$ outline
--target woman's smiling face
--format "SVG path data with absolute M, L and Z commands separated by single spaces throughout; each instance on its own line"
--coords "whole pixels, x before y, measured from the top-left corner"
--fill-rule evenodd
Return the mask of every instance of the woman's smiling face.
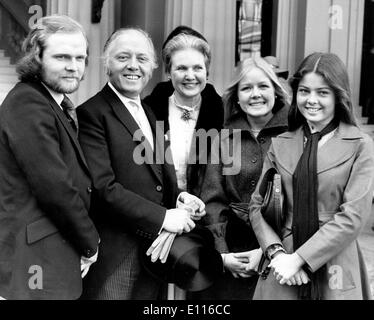
M 257 68 L 254 68 L 246 74 L 241 80 L 238 85 L 238 92 L 237 92 L 240 108 L 250 117 L 261 117 L 266 116 L 270 114 L 274 106 L 275 100 L 275 90 L 273 85 L 271 81 L 265 73 L 261 69 Z
M 304 116 L 311 127 L 316 131 L 320 131 L 334 118 L 335 112 L 335 95 L 332 89 L 326 82 L 322 76 L 313 72 L 305 74 L 299 84 L 297 91 L 297 105 L 300 112 Z
M 179 101 L 188 105 L 188 103 L 197 100 L 206 85 L 207 73 L 205 62 L 203 54 L 197 50 L 189 48 L 179 50 L 173 53 L 171 59 L 171 66 L 170 75 L 174 89 Z

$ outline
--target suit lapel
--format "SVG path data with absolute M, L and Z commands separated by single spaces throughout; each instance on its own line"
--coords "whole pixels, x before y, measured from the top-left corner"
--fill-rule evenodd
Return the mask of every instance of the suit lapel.
M 132 139 L 136 143 L 143 143 L 144 147 L 148 150 L 152 150 L 151 146 L 147 140 L 142 140 L 139 136 L 135 134 L 137 130 L 141 130 L 138 125 L 130 113 L 110 87 L 107 84 L 103 89 L 103 94 L 105 99 L 109 104 L 112 107 L 113 111 L 119 120 L 130 134 Z M 162 172 L 160 168 L 155 164 L 154 152 L 145 152 L 145 161 L 150 167 L 160 182 L 162 182 Z M 159 147 L 155 139 L 156 134 L 154 130 L 155 130 L 155 123 L 156 121 L 154 117 L 150 118 L 151 113 L 147 108 L 147 112 L 144 108 L 145 111 L 152 129 L 154 137 L 154 149 L 158 152 Z M 144 104 L 141 105 L 144 107 Z
M 154 146 L 153 161 L 150 162 L 150 165 L 153 171 L 162 183 L 162 170 L 160 164 L 165 164 L 164 154 L 165 156 L 165 143 L 164 132 L 163 128 L 158 125 L 156 127 L 156 118 L 154 114 L 150 108 L 146 104 L 142 102 L 142 105 L 147 117 L 151 127 L 153 135 L 153 142 Z
M 109 104 L 112 108 L 116 116 L 129 132 L 133 138 L 135 133 L 139 128 L 139 127 L 134 119 L 130 113 L 110 87 L 107 85 L 103 88 L 103 92 L 105 99 Z
M 39 88 L 39 89 L 49 101 L 52 109 L 56 115 L 56 116 L 63 126 L 67 132 L 72 142 L 73 146 L 78 154 L 87 172 L 89 173 L 88 165 L 87 164 L 82 150 L 78 141 L 77 134 L 73 129 L 68 120 L 64 114 L 61 108 L 49 93 L 47 89 L 41 84 L 38 84 Z

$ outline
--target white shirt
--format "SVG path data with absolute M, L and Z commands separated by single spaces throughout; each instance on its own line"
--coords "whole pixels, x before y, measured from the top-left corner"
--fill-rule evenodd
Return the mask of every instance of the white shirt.
M 61 93 L 57 93 L 59 92 L 54 91 L 51 89 L 46 85 L 42 82 L 41 82 L 43 85 L 48 91 L 51 95 L 52 97 L 60 107 L 62 110 L 61 104 L 64 98 L 64 95 Z
M 337 129 L 334 129 L 334 130 L 325 135 L 319 140 L 318 144 L 318 148 L 322 147 L 325 143 L 333 137 L 336 132 Z
M 200 105 L 192 110 L 191 108 L 191 115 L 192 119 L 186 121 L 181 118 L 183 110 L 175 105 L 174 96 L 169 97 L 169 115 L 168 119 L 170 130 L 170 146 L 176 173 L 178 188 L 182 190 L 187 190 L 187 166 L 190 153 L 191 145 L 194 135 L 196 124 L 200 109 Z
M 328 141 L 334 136 L 337 130 L 337 128 L 334 129 L 334 130 L 323 136 L 322 137 L 318 142 L 318 147 L 317 145 L 318 150 L 320 148 Z M 305 135 L 304 136 L 304 148 L 307 141 L 307 139 Z
M 139 95 L 136 99 L 131 99 L 125 96 L 118 92 L 112 84 L 109 81 L 108 84 L 109 86 L 119 98 L 123 104 L 130 113 L 136 122 L 143 133 L 147 140 L 150 144 L 154 151 L 153 135 L 152 130 L 147 117 L 143 108 L 141 102 Z

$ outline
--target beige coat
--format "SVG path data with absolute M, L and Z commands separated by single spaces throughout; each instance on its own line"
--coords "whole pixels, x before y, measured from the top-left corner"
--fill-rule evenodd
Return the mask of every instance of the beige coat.
M 365 265 L 356 239 L 370 216 L 373 194 L 374 170 L 374 151 L 372 139 L 357 128 L 353 126 L 341 123 L 331 139 L 321 146 L 318 150 L 317 160 L 318 188 L 318 205 L 320 228 L 313 236 L 296 251 L 306 262 L 313 272 L 326 264 L 326 275 L 323 287 L 325 299 L 370 299 L 370 288 Z M 260 209 L 262 198 L 259 194 L 257 189 L 253 195 L 250 207 L 250 220 L 261 247 L 264 251 L 270 244 L 282 242 L 288 253 L 293 252 L 292 227 L 293 198 L 292 189 L 292 175 L 303 151 L 303 142 L 304 138 L 302 129 L 291 132 L 287 132 L 273 139 L 267 158 L 264 164 L 263 172 L 273 165 L 278 169 L 282 177 L 282 185 L 287 206 L 287 217 L 281 240 L 261 216 Z M 266 280 L 259 279 L 254 299 L 297 299 L 297 286 L 279 285 L 271 272 Z

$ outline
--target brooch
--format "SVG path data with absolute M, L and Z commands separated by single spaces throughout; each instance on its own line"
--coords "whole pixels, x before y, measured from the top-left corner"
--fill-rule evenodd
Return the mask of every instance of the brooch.
M 184 109 L 182 113 L 181 118 L 182 120 L 187 121 L 192 119 L 191 115 L 191 111 L 187 110 Z

